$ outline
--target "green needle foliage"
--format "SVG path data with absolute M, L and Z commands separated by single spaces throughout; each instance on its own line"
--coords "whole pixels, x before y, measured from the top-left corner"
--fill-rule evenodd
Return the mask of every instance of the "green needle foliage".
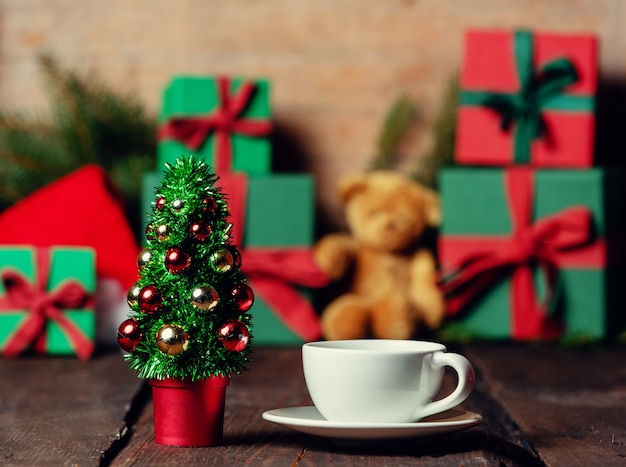
M 0 111 L 0 211 L 30 194 L 37 189 L 88 163 L 98 163 L 108 172 L 125 201 L 126 212 L 135 232 L 139 232 L 139 222 L 140 175 L 154 166 L 156 118 L 149 116 L 133 94 L 116 94 L 92 76 L 81 76 L 74 72 L 62 68 L 51 54 L 40 54 L 38 60 L 50 94 L 50 113 L 45 115 L 28 113 L 11 113 Z
M 228 208 L 220 189 L 214 186 L 217 178 L 205 163 L 191 156 L 183 159 L 179 158 L 173 166 L 167 165 L 162 185 L 157 188 L 146 240 L 138 261 L 140 279 L 129 291 L 130 318 L 122 324 L 118 338 L 123 349 L 129 352 L 126 358 L 139 377 L 153 379 L 175 378 L 195 380 L 217 375 L 226 375 L 243 372 L 249 359 L 251 336 L 249 308 L 252 304 L 253 296 L 240 270 L 241 258 L 236 248 L 230 244 L 228 216 Z M 172 340 L 162 339 L 164 327 L 177 330 Z
M 417 116 L 417 108 L 411 99 L 407 95 L 402 95 L 394 101 L 385 118 L 376 146 L 377 150 L 369 169 L 372 170 L 390 170 L 395 158 L 398 144 L 406 132 Z
M 412 178 L 426 186 L 436 189 L 438 172 L 441 167 L 454 164 L 454 150 L 459 89 L 458 82 L 458 76 L 453 75 L 448 83 L 432 127 L 433 141 L 432 148 L 417 158 L 417 167 L 411 175 Z M 418 116 L 418 108 L 408 95 L 402 95 L 394 101 L 385 118 L 376 145 L 377 151 L 370 164 L 369 170 L 393 170 L 398 145 L 408 129 Z
M 413 175 L 414 179 L 429 187 L 436 188 L 437 182 L 437 173 L 442 166 L 454 165 L 454 150 L 456 131 L 456 120 L 459 95 L 458 76 L 454 75 L 449 81 L 433 125 L 433 145 L 430 151 L 419 158 L 419 164 Z

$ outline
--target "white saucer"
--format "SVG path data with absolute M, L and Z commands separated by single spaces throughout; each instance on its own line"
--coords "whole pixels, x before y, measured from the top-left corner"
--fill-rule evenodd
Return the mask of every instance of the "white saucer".
M 466 429 L 476 425 L 482 422 L 483 417 L 479 414 L 457 408 L 428 417 L 418 422 L 408 423 L 352 423 L 327 421 L 314 406 L 304 406 L 270 410 L 263 413 L 262 417 L 266 420 L 303 433 L 338 439 L 367 440 L 397 439 L 427 436 Z

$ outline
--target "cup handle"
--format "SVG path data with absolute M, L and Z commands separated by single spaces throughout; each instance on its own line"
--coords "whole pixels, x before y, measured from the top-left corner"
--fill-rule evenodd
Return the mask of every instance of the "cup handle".
M 446 397 L 428 404 L 418 410 L 415 415 L 415 419 L 418 420 L 430 415 L 442 412 L 458 405 L 464 401 L 470 394 L 474 386 L 475 374 L 473 367 L 467 358 L 459 354 L 442 352 L 437 352 L 432 355 L 431 365 L 435 368 L 439 368 L 443 366 L 449 366 L 455 370 L 458 376 L 458 382 L 454 391 Z

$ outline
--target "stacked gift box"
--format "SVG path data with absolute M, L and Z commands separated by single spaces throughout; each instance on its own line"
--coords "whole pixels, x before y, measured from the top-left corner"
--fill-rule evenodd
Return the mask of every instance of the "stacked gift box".
M 326 280 L 312 261 L 311 251 L 314 229 L 314 179 L 308 174 L 272 174 L 270 86 L 266 80 L 222 77 L 179 76 L 174 78 L 163 92 L 157 158 L 157 168 L 173 162 L 179 157 L 193 154 L 205 160 L 219 176 L 218 185 L 227 196 L 233 227 L 232 236 L 234 243 L 240 247 L 243 260 L 242 269 L 255 293 L 255 302 L 250 312 L 253 318 L 255 345 L 294 345 L 319 338 L 321 333 L 318 318 L 310 303 L 310 287 L 323 285 Z M 143 182 L 143 209 L 146 214 L 155 198 L 154 187 L 158 186 L 162 174 L 161 170 L 145 175 Z
M 460 101 L 457 117 L 456 166 L 441 170 L 439 184 L 444 215 L 438 250 L 443 274 L 442 286 L 447 298 L 448 320 L 441 333 L 448 338 L 536 340 L 554 339 L 587 340 L 604 339 L 617 320 L 613 282 L 620 262 L 614 247 L 621 231 L 615 209 L 619 200 L 619 176 L 608 168 L 594 167 L 594 111 L 597 82 L 597 42 L 592 36 L 531 33 L 527 31 L 471 31 L 466 34 L 464 57 L 460 80 Z

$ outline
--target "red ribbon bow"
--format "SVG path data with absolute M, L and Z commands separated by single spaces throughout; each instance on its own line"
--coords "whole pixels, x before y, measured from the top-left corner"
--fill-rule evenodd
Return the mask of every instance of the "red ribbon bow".
M 247 277 L 251 286 L 257 295 L 263 299 L 290 329 L 306 341 L 319 339 L 321 335 L 321 329 L 319 319 L 307 300 L 292 287 L 296 285 L 311 287 L 322 287 L 328 284 L 328 277 L 314 264 L 311 249 L 307 248 L 271 249 L 245 248 L 245 260 L 242 266 L 242 271 Z
M 49 267 L 49 253 L 47 249 L 37 249 L 37 267 L 38 275 L 37 284 L 33 285 L 19 273 L 11 270 L 5 271 L 2 275 L 2 279 L 6 292 L 6 296 L 2 304 L 5 309 L 27 309 L 29 314 L 9 341 L 3 351 L 6 356 L 15 357 L 25 350 L 28 346 L 35 344 L 39 351 L 43 348 L 42 339 L 45 329 L 46 321 L 51 320 L 56 322 L 68 338 L 77 356 L 83 360 L 88 359 L 94 350 L 95 345 L 73 322 L 63 315 L 62 309 L 77 309 L 85 307 L 91 299 L 89 295 L 80 284 L 72 281 L 65 283 L 50 293 L 46 291 Z
M 305 341 L 318 340 L 322 334 L 319 318 L 310 303 L 293 286 L 322 287 L 328 284 L 329 279 L 314 261 L 310 247 L 288 247 L 272 248 L 242 247 L 247 197 L 247 177 L 243 174 L 229 174 L 220 176 L 221 186 L 229 196 L 230 219 L 234 227 L 232 234 L 234 244 L 242 249 L 242 271 L 247 278 L 256 295 L 262 298 L 267 305 L 282 321 L 290 329 Z
M 505 179 L 514 233 L 511 237 L 502 239 L 460 240 L 442 239 L 442 246 L 458 257 L 458 253 L 451 250 L 465 247 L 472 252 L 452 262 L 453 272 L 442 279 L 442 288 L 447 300 L 447 310 L 449 314 L 455 314 L 465 307 L 475 298 L 511 273 L 513 321 L 515 337 L 522 339 L 539 337 L 556 338 L 563 330 L 561 326 L 553 322 L 546 313 L 554 297 L 554 292 L 563 255 L 575 250 L 581 250 L 574 259 L 588 261 L 593 253 L 597 254 L 599 245 L 588 249 L 583 247 L 589 243 L 591 235 L 592 216 L 588 208 L 582 206 L 569 208 L 532 223 L 532 210 L 534 198 L 532 172 L 524 168 L 515 168 L 505 171 Z M 536 265 L 544 272 L 547 292 L 545 299 L 541 302 L 537 299 L 533 278 L 533 270 Z
M 217 83 L 218 87 L 219 105 L 213 114 L 205 116 L 185 116 L 172 118 L 163 126 L 159 130 L 158 139 L 174 139 L 180 141 L 193 150 L 198 150 L 204 143 L 211 132 L 215 132 L 217 140 L 214 168 L 217 173 L 227 173 L 231 172 L 232 159 L 231 134 L 236 133 L 254 137 L 268 135 L 272 128 L 270 123 L 266 121 L 239 118 L 241 113 L 245 110 L 255 90 L 255 84 L 247 82 L 242 84 L 236 95 L 229 94 L 230 80 L 225 77 L 219 77 Z

